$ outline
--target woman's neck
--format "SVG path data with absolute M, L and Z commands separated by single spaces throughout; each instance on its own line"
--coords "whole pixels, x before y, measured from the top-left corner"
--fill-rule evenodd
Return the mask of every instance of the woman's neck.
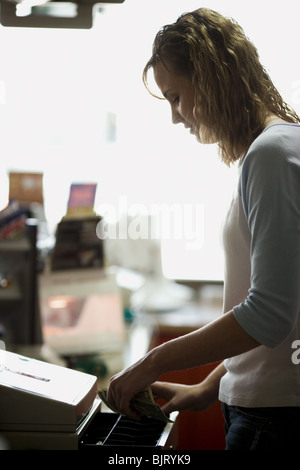
M 271 125 L 273 124 L 280 123 L 286 123 L 286 121 L 285 121 L 274 114 L 268 114 L 266 117 L 264 125 L 264 128 L 266 128 Z

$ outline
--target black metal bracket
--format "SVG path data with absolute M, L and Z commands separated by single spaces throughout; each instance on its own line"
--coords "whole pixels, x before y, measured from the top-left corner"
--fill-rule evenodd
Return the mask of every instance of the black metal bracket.
M 41 4 L 37 4 L 28 2 L 29 13 L 24 15 L 18 15 L 18 6 L 26 6 L 26 1 L 0 0 L 0 22 L 3 26 L 8 27 L 53 28 L 91 29 L 93 25 L 93 18 L 96 5 L 115 4 L 121 4 L 126 0 L 107 0 L 103 3 L 96 0 L 79 0 L 67 1 L 61 0 L 47 1 Z

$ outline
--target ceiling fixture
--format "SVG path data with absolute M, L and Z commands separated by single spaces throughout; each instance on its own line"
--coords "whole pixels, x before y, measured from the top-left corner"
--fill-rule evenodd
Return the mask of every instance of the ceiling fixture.
M 106 4 L 120 4 L 126 0 L 107 0 L 103 3 L 96 0 L 74 0 L 70 1 L 60 0 L 49 1 L 45 0 L 0 0 L 0 21 L 3 26 L 49 28 L 61 28 L 88 29 L 92 28 L 94 13 L 96 9 L 101 7 Z

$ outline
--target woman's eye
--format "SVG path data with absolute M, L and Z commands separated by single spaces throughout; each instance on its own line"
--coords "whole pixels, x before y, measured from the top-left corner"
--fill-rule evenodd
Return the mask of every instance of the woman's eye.
M 176 96 L 176 97 L 172 99 L 172 104 L 178 104 L 179 102 L 179 96 Z

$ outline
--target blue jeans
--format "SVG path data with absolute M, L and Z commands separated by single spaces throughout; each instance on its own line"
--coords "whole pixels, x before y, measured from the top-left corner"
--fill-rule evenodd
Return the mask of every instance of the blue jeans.
M 244 408 L 222 404 L 222 408 L 225 420 L 226 442 L 226 450 L 288 450 L 298 449 L 300 441 L 300 407 L 266 408 Z

